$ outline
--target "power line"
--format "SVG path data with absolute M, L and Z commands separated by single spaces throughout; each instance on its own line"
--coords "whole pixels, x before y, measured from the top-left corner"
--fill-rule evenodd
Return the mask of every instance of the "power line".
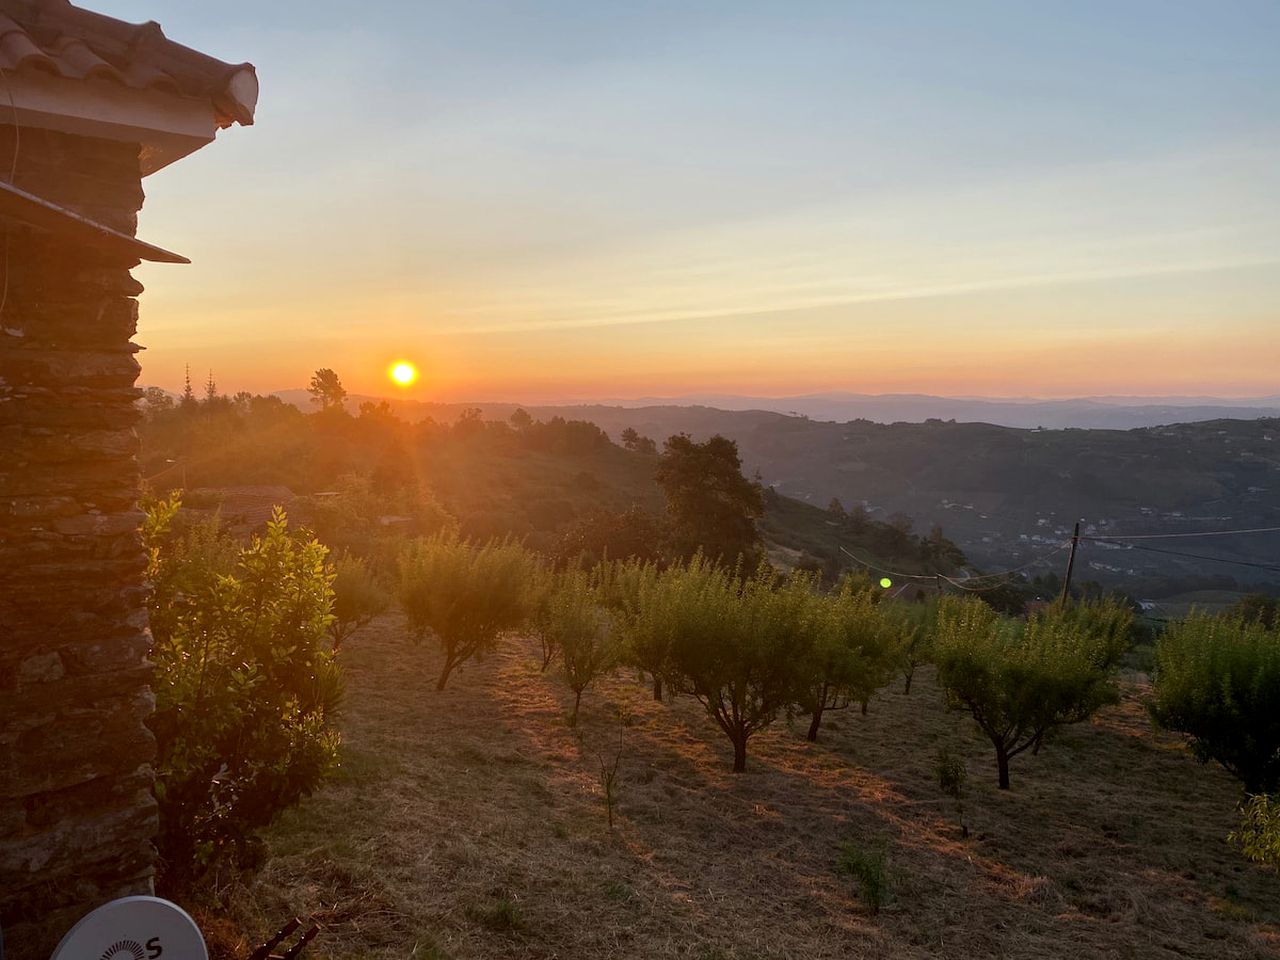
M 1101 541 L 1105 542 L 1158 539 L 1174 539 L 1225 536 L 1280 532 L 1280 526 L 1216 531 L 1164 534 L 1097 536 L 1080 536 L 1081 540 Z
M 891 577 L 914 580 L 936 582 L 939 578 L 971 592 L 986 592 L 1004 585 L 1011 576 L 1043 562 L 1066 548 L 1070 542 L 1063 542 L 1054 547 L 1051 551 L 1034 558 L 1022 566 L 1009 570 L 988 574 L 981 574 L 959 581 L 939 572 L 928 574 L 913 574 L 889 570 L 875 565 L 858 557 L 841 545 L 839 547 L 841 552 L 866 568 Z M 995 580 L 1005 578 L 1002 582 L 976 587 L 967 585 L 973 582 Z
M 1068 547 L 1070 543 L 1069 539 L 1058 544 L 1051 550 L 1034 558 L 1022 566 L 1001 572 L 989 574 L 982 574 L 967 578 L 963 582 L 978 581 L 1006 577 L 1022 572 L 1047 560 Z M 939 574 L 945 579 L 951 580 L 944 575 Z
M 1173 556 L 1218 562 L 1262 569 L 1274 572 L 1280 572 L 1280 565 L 1271 564 L 1225 558 L 1186 552 L 1166 550 L 1158 548 L 1141 546 L 1130 544 L 1122 544 L 1117 542 L 1116 546 L 1123 546 L 1131 549 Z M 1104 538 L 1096 538 L 1090 538 L 1097 542 L 1115 542 Z
M 856 556 L 839 544 L 840 551 L 864 567 L 891 577 L 932 581 L 936 580 L 938 574 L 912 574 L 894 571 L 876 566 Z

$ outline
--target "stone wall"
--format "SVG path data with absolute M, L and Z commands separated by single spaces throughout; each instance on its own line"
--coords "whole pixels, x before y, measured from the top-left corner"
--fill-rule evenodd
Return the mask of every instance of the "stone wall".
M 141 290 L 125 263 L 11 223 L 0 232 L 0 920 L 8 960 L 43 960 L 73 921 L 94 906 L 113 897 L 150 891 L 157 817 L 152 793 L 154 742 L 143 721 L 153 707 L 147 658 L 150 640 L 144 603 L 144 554 L 138 532 L 135 358 L 136 296 Z M 137 146 L 23 128 L 18 143 L 15 184 L 132 235 L 142 200 Z M 0 177 L 8 179 L 14 155 L 14 129 L 0 125 Z

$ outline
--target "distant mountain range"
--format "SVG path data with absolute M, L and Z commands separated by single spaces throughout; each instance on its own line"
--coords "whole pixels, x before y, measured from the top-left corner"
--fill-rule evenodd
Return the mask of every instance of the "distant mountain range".
M 1108 396 L 1053 400 L 1027 398 L 944 397 L 912 394 L 862 394 L 837 392 L 784 397 L 756 397 L 726 394 L 702 394 L 677 397 L 606 401 L 583 405 L 566 404 L 540 405 L 539 409 L 578 409 L 664 407 L 707 407 L 728 411 L 765 411 L 831 422 L 845 422 L 862 419 L 880 423 L 921 423 L 933 418 L 1023 428 L 1080 428 L 1121 430 L 1224 419 L 1244 420 L 1280 417 L 1280 395 L 1256 398 L 1175 397 L 1134 397 Z M 416 419 L 425 416 L 451 420 L 461 409 L 476 405 L 487 411 L 514 410 L 517 403 L 433 403 L 387 398 L 402 416 Z M 307 410 L 310 398 L 304 390 L 285 390 L 277 395 Z M 376 398 L 361 396 L 348 400 L 353 409 L 360 402 Z
M 827 393 L 775 398 L 714 394 L 627 402 L 623 406 L 699 405 L 728 410 L 760 410 L 804 416 L 817 420 L 844 422 L 861 419 L 882 423 L 921 422 L 932 418 L 1018 427 L 1125 429 L 1222 419 L 1250 419 L 1280 416 L 1280 396 L 1240 399 L 1201 397 L 1095 397 L 1055 400 L 1025 398 L 944 397 L 912 394 L 887 394 Z

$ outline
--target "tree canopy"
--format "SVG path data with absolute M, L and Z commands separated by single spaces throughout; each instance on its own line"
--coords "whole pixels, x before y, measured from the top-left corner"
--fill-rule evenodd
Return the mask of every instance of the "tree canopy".
M 1272 793 L 1280 789 L 1280 629 L 1269 629 L 1261 622 L 1194 612 L 1188 619 L 1170 625 L 1157 644 L 1155 670 L 1155 697 L 1151 708 L 1154 719 L 1166 728 L 1187 734 L 1196 755 L 1203 761 L 1214 760 L 1240 780 L 1249 793 Z
M 312 397 L 312 402 L 319 404 L 322 410 L 342 407 L 347 393 L 335 371 L 330 368 L 319 368 L 313 375 L 307 388 Z
M 974 597 L 942 599 L 935 620 L 934 653 L 939 679 L 951 705 L 967 709 L 996 750 L 999 788 L 1009 789 L 1009 760 L 1029 749 L 1038 751 L 1048 735 L 1060 726 L 1085 720 L 1102 706 L 1118 699 L 1112 671 L 1127 647 L 1130 612 L 1118 604 L 1079 605 L 1073 608 L 1052 607 L 1024 622 L 1002 618 L 988 605 Z
M 764 500 L 760 485 L 745 478 L 741 472 L 741 462 L 735 442 L 717 435 L 699 444 L 684 433 L 667 439 L 660 459 L 656 478 L 666 497 L 671 549 L 675 555 L 688 559 L 700 552 L 710 559 L 732 563 L 742 557 L 746 566 L 754 566 L 759 557 L 759 536 L 757 521 L 764 511 Z

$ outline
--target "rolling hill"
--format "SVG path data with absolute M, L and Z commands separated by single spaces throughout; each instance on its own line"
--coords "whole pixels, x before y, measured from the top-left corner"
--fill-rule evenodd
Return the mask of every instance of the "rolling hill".
M 989 571 L 1031 565 L 1029 573 L 1061 569 L 1065 561 L 1058 550 L 1079 520 L 1086 535 L 1178 534 L 1280 525 L 1280 418 L 1223 419 L 1128 429 L 1030 429 L 936 419 L 884 424 L 865 419 L 839 423 L 762 410 L 725 410 L 707 406 L 588 406 L 528 407 L 533 416 L 577 418 L 596 423 L 616 439 L 628 426 L 659 441 L 681 431 L 701 439 L 718 432 L 738 442 L 745 468 L 784 495 L 821 508 L 837 497 L 847 506 L 860 502 L 879 520 L 901 511 L 914 518 L 917 533 L 939 525 L 972 559 Z M 1080 574 L 1107 583 L 1149 581 L 1148 591 L 1162 583 L 1172 592 L 1193 587 L 1179 584 L 1180 578 L 1207 579 L 1221 586 L 1280 582 L 1280 534 L 1120 545 L 1090 541 L 1084 549 Z M 452 421 L 464 405 L 400 403 L 401 414 Z M 516 408 L 514 404 L 481 404 L 485 417 L 503 419 Z

